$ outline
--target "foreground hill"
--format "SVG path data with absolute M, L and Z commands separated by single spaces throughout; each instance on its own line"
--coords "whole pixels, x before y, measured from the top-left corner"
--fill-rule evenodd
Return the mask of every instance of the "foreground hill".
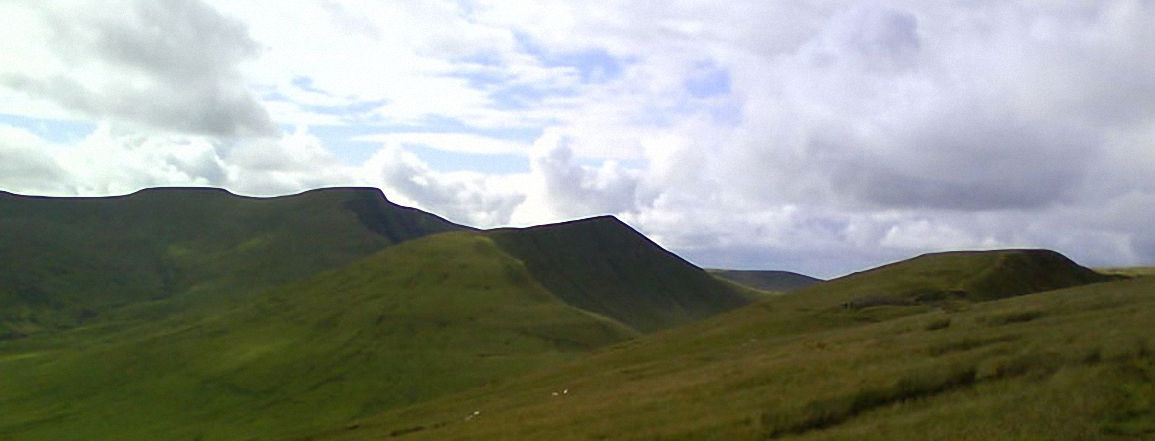
M 103 198 L 53 198 L 21 196 L 0 192 L 0 338 L 74 326 L 103 315 L 109 308 L 188 294 L 200 296 L 232 296 L 293 281 L 358 260 L 390 245 L 430 234 L 465 229 L 433 215 L 390 203 L 378 189 L 340 188 L 309 191 L 298 195 L 263 199 L 237 196 L 220 189 L 196 188 L 147 189 L 127 196 Z
M 566 304 L 539 285 L 521 262 L 504 253 L 489 238 L 466 232 L 429 236 L 386 249 L 360 262 L 258 295 L 247 306 L 204 317 L 182 317 L 98 338 L 79 330 L 67 333 L 67 344 L 47 345 L 35 339 L 10 343 L 0 361 L 0 407 L 5 415 L 0 424 L 0 438 L 7 440 L 117 439 L 122 440 L 187 439 L 213 440 L 276 439 L 302 430 L 340 424 L 358 416 L 496 380 L 527 369 L 571 359 L 591 349 L 632 338 L 637 332 L 614 321 Z
M 732 286 L 718 281 L 702 270 L 667 251 L 612 216 L 528 228 L 495 230 L 488 233 L 503 249 L 525 262 L 530 273 L 550 291 L 571 305 L 612 318 L 643 332 L 658 330 L 684 324 L 747 304 L 751 301 Z
M 788 271 L 764 270 L 734 270 L 710 269 L 710 273 L 719 277 L 758 289 L 773 292 L 792 292 L 823 281 L 824 280 Z
M 1149 398 L 1155 391 L 1155 351 L 1151 350 L 1150 324 L 1155 318 L 1155 278 L 1084 284 L 1068 277 L 1084 269 L 1050 253 L 1012 251 L 930 255 L 811 287 L 677 329 L 616 345 L 573 363 L 547 369 L 514 380 L 393 411 L 311 438 L 321 440 L 611 439 L 630 440 L 742 440 L 746 439 L 857 440 L 947 439 L 955 440 L 1094 439 L 1148 439 L 1155 431 L 1155 407 Z M 963 294 L 946 310 L 934 304 L 886 305 L 856 309 L 841 305 L 861 292 L 885 292 L 901 297 L 925 291 L 926 286 L 959 289 Z M 1037 286 L 1068 285 L 1065 289 L 1028 293 L 1020 289 L 1036 282 Z M 1068 276 L 1030 272 L 1042 265 Z

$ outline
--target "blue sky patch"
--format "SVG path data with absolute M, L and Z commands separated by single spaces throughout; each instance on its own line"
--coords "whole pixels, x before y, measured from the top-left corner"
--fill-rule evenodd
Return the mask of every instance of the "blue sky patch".
M 523 51 L 535 57 L 546 67 L 572 67 L 579 73 L 583 83 L 604 83 L 619 78 L 622 74 L 630 60 L 615 57 L 603 48 L 592 48 L 571 52 L 551 52 L 527 34 L 514 32 L 514 36 Z
M 96 124 L 91 122 L 71 120 L 44 119 L 4 114 L 0 114 L 0 123 L 24 129 L 51 143 L 58 144 L 74 144 L 79 142 L 96 130 Z
M 555 88 L 539 87 L 528 84 L 515 84 L 499 88 L 493 91 L 489 95 L 494 101 L 497 109 L 508 110 L 519 110 L 528 109 L 535 105 L 541 104 L 548 97 L 568 97 L 577 95 L 578 91 L 568 88 Z
M 686 80 L 683 84 L 687 92 L 695 98 L 703 99 L 731 93 L 731 78 L 729 72 L 725 69 L 718 67 L 712 63 L 699 63 L 700 70 L 697 74 Z
M 347 117 L 353 120 L 358 120 L 374 110 L 387 104 L 388 100 L 381 99 L 381 100 L 362 101 L 341 105 L 301 105 L 302 108 L 309 111 L 329 115 L 335 115 Z
M 329 93 L 314 86 L 312 78 L 304 76 L 297 76 L 291 80 L 291 84 L 305 91 L 316 93 L 328 96 L 332 96 Z

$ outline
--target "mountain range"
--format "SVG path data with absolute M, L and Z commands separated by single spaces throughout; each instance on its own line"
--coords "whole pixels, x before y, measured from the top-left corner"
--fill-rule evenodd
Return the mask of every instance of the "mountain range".
M 947 440 L 975 430 L 974 439 L 1135 439 L 1155 432 L 1155 407 L 1142 398 L 1155 390 L 1146 323 L 1155 318 L 1154 279 L 1096 272 L 1046 249 L 931 253 L 829 281 L 778 271 L 705 271 L 669 252 L 614 217 L 605 216 L 526 228 L 476 229 L 391 202 L 376 188 L 332 188 L 273 198 L 250 198 L 211 188 L 159 188 L 111 198 L 53 198 L 0 194 L 0 440 L 579 439 L 926 439 L 920 433 Z M 1025 415 L 1011 431 L 1012 409 Z

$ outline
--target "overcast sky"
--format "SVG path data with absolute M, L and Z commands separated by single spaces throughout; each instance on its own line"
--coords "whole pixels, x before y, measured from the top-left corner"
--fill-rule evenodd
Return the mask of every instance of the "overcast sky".
M 390 199 L 478 227 L 537 224 L 601 214 L 614 214 L 684 257 L 702 266 L 794 270 L 826 278 L 933 250 L 1032 247 L 1053 248 L 1087 265 L 1155 265 L 1155 1 L 956 0 L 952 1 L 794 1 L 302 0 L 7 0 L 0 2 L 0 190 L 39 195 L 114 195 L 154 186 L 217 186 L 245 195 L 281 195 L 324 186 L 359 185 L 381 187 Z

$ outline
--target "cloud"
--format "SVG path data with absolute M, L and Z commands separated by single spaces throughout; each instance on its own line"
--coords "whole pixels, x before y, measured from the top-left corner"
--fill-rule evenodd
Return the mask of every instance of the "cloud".
M 23 193 L 46 194 L 64 194 L 70 183 L 68 174 L 46 150 L 48 144 L 34 134 L 12 126 L 0 125 L 0 189 L 16 190 Z
M 44 40 L 20 38 L 14 35 L 0 35 L 1 39 L 19 42 L 31 61 L 0 68 L 0 85 L 48 101 L 73 112 L 95 118 L 143 125 L 176 132 L 229 137 L 263 136 L 277 133 L 267 112 L 251 93 L 240 71 L 240 64 L 259 55 L 261 47 L 250 38 L 243 23 L 224 16 L 198 0 L 120 0 L 96 4 L 59 1 L 15 3 L 26 9 L 4 21 L 33 20 L 33 24 L 6 28 L 13 32 L 21 32 L 32 26 Z
M 478 227 L 491 227 L 509 224 L 513 212 L 526 198 L 519 177 L 495 177 L 466 172 L 437 173 L 414 155 L 400 147 L 387 145 L 366 162 L 363 168 L 368 180 L 384 188 L 391 199 L 426 209 L 455 221 Z
M 555 132 L 550 132 L 543 135 L 535 144 L 536 153 L 531 161 L 532 175 L 537 179 L 540 186 L 535 197 L 540 199 L 530 204 L 548 211 L 555 218 L 572 218 L 603 214 L 626 213 L 636 211 L 645 201 L 639 200 L 640 177 L 638 172 L 623 167 L 614 161 L 603 162 L 598 168 L 577 163 L 569 140 L 565 135 Z
M 1085 82 L 1084 71 L 1115 65 L 1120 71 L 1104 72 L 1104 78 L 1118 77 L 1120 72 L 1142 71 L 1148 61 L 1128 62 L 1122 57 L 1109 64 L 1075 60 L 1080 53 L 1115 51 L 1116 36 L 1100 35 L 1106 15 L 1070 16 L 1067 11 L 1031 10 L 1005 16 L 1029 16 L 1034 22 L 980 26 L 981 12 L 957 4 L 954 8 L 914 6 L 910 9 L 857 7 L 831 16 L 804 44 L 779 56 L 753 60 L 771 76 L 736 75 L 736 90 L 745 96 L 745 131 L 742 151 L 732 156 L 732 170 L 771 175 L 771 180 L 753 184 L 747 191 L 807 204 L 833 204 L 868 209 L 921 208 L 977 211 L 1043 207 L 1070 201 L 1090 174 L 1088 168 L 1104 150 L 1103 139 L 1133 115 L 1107 122 L 1099 120 L 1113 112 L 1091 115 L 1069 98 L 1094 92 L 1094 102 L 1113 102 L 1112 97 L 1134 87 L 1126 82 L 1110 87 L 1097 81 Z M 1076 29 L 1082 37 L 1061 45 L 1020 35 L 1039 22 L 1053 22 Z M 1149 32 L 1127 26 L 1110 29 L 1141 38 Z M 1148 70 L 1142 81 L 1155 87 L 1155 71 Z M 1038 87 L 1039 80 L 1048 85 L 1045 90 Z M 1107 5 L 1095 13 L 1107 14 Z

